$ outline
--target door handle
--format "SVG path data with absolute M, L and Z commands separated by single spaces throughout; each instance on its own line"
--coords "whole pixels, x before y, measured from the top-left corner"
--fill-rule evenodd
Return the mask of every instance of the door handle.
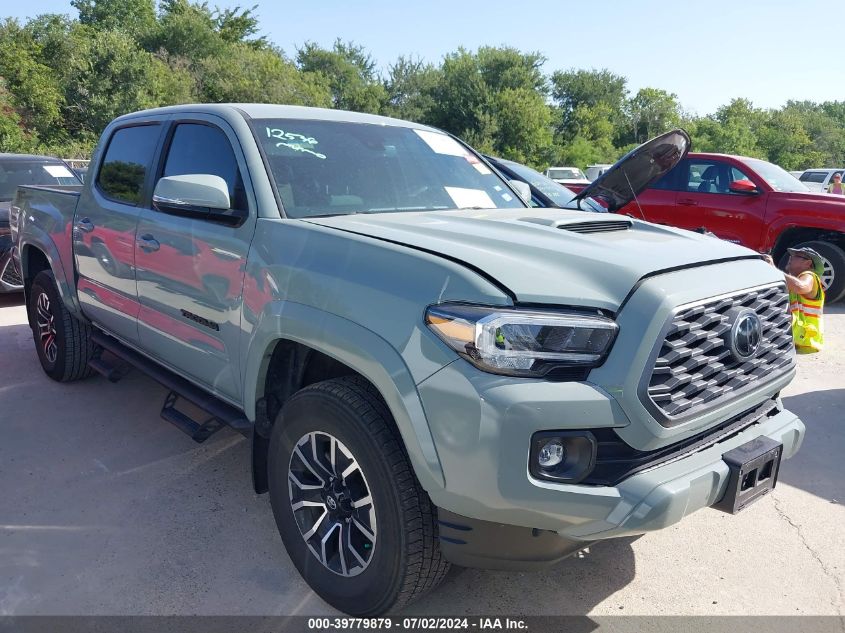
M 143 250 L 148 253 L 158 251 L 160 247 L 159 243 L 151 234 L 147 234 L 142 236 L 137 239 L 137 245 Z
M 687 206 L 698 206 L 698 204 L 695 200 L 687 198 L 683 198 L 685 199 L 679 199 L 677 202 L 678 205 Z
M 80 231 L 85 233 L 89 233 L 93 231 L 95 227 L 93 223 L 91 222 L 89 218 L 85 217 L 76 223 L 76 229 Z

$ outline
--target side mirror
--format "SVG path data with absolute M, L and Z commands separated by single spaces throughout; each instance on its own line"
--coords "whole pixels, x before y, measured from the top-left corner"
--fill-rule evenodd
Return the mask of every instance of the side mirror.
M 530 203 L 532 195 L 531 194 L 531 189 L 529 184 L 523 181 L 512 179 L 508 182 L 516 191 L 522 200 L 527 203 Z
M 208 220 L 236 226 L 242 223 L 248 214 L 245 210 L 232 209 L 227 183 L 219 176 L 207 174 L 186 174 L 186 175 L 162 177 L 156 185 L 153 195 L 153 208 L 169 214 Z
M 732 181 L 729 186 L 729 190 L 734 193 L 745 194 L 755 194 L 760 193 L 754 183 L 745 179 Z

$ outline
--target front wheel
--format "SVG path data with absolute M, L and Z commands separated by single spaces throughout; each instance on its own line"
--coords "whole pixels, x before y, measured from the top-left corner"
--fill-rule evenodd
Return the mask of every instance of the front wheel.
M 359 377 L 345 377 L 314 384 L 295 394 L 285 405 L 275 422 L 269 448 L 269 495 L 279 532 L 293 563 L 311 588 L 333 607 L 354 616 L 374 616 L 398 609 L 438 585 L 450 566 L 441 556 L 437 535 L 436 510 L 417 481 L 387 407 L 374 387 Z
M 68 312 L 60 296 L 53 273 L 48 269 L 37 274 L 30 288 L 29 295 L 29 311 L 36 350 L 43 370 L 52 379 L 61 382 L 73 381 L 90 376 L 93 372 L 88 366 L 88 361 L 94 356 L 95 348 L 92 338 L 90 325 L 81 321 Z

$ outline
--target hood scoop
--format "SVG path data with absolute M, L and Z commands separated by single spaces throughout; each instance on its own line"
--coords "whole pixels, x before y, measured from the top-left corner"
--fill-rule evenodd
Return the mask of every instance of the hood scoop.
M 611 232 L 630 230 L 634 223 L 623 216 L 619 219 L 610 219 L 579 221 L 574 222 L 566 219 L 543 217 L 533 217 L 521 218 L 520 221 L 532 223 L 572 232 L 585 234 Z
M 631 221 L 625 220 L 619 220 L 617 221 L 581 222 L 564 224 L 557 227 L 561 229 L 577 233 L 586 234 L 610 232 L 623 231 L 631 229 L 633 225 Z

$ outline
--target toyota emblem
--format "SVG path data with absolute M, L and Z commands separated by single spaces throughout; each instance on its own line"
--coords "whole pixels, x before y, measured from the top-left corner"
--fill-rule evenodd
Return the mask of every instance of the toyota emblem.
M 742 362 L 754 356 L 758 349 L 762 340 L 762 323 L 759 317 L 753 310 L 746 309 L 739 312 L 734 319 L 729 336 L 729 347 L 736 361 Z

